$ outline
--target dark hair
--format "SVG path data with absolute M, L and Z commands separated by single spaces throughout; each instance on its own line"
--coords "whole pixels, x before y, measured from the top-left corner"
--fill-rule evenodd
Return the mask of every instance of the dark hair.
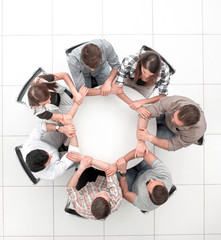
M 161 185 L 158 185 L 154 187 L 151 194 L 149 193 L 150 198 L 152 202 L 156 205 L 161 205 L 166 202 L 169 196 L 169 195 L 168 191 L 166 187 Z
M 28 153 L 26 157 L 26 162 L 29 168 L 32 172 L 37 172 L 43 170 L 45 167 L 45 165 L 49 159 L 49 156 L 47 152 L 43 150 L 37 149 Z
M 141 70 L 141 66 L 146 69 L 150 71 L 154 75 L 149 76 L 147 81 L 146 86 L 149 87 L 154 85 L 158 77 L 159 73 L 161 69 L 161 59 L 159 54 L 153 51 L 145 51 L 145 52 L 140 54 L 139 57 L 136 68 L 134 72 L 134 80 L 136 83 L 139 79 L 142 73 Z
M 97 45 L 90 43 L 91 44 L 87 44 L 82 48 L 81 53 L 81 57 L 85 65 L 89 67 L 89 68 L 96 69 L 99 65 L 102 59 L 102 53 L 100 49 Z
M 110 213 L 111 211 L 111 207 L 110 203 L 106 201 L 103 197 L 97 197 L 92 203 L 91 207 L 91 211 L 95 218 L 99 220 L 101 219 L 105 219 Z
M 190 126 L 196 124 L 200 119 L 200 111 L 195 105 L 189 104 L 190 105 L 186 105 L 180 108 L 177 116 L 178 116 L 179 121 L 183 122 L 184 126 Z
M 54 82 L 48 83 L 50 82 L 38 82 L 36 83 L 35 83 L 29 88 L 28 93 L 28 97 L 29 105 L 32 107 L 39 106 L 39 103 L 42 102 L 46 101 L 50 96 L 50 94 L 49 90 L 56 91 L 57 87 L 58 87 L 56 83 Z

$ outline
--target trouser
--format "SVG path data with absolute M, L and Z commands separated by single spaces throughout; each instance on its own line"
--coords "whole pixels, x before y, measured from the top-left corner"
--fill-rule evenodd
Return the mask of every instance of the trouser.
M 147 164 L 145 160 L 141 161 L 140 163 L 133 167 L 127 170 L 126 178 L 128 186 L 128 191 L 132 192 L 132 187 L 134 183 L 135 182 L 137 177 L 142 174 L 146 171 L 152 168 L 151 167 L 151 166 Z M 118 176 L 118 180 L 120 179 L 120 175 L 118 171 L 117 176 Z
M 167 126 L 165 122 L 165 116 L 166 115 L 162 114 L 160 116 L 156 118 L 157 122 L 157 137 L 161 139 L 165 139 L 170 140 L 175 136 L 177 135 L 171 131 Z

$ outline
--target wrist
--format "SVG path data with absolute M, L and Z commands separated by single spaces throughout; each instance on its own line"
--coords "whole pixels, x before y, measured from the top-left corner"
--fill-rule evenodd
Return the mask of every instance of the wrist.
M 122 171 L 119 171 L 121 177 L 126 177 L 126 170 Z

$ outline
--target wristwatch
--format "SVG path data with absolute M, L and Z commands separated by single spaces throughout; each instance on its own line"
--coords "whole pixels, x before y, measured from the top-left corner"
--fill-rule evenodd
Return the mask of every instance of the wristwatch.
M 58 125 L 56 125 L 56 131 L 59 132 L 59 130 L 60 126 Z
M 126 175 L 126 171 L 125 173 L 121 173 L 120 171 L 120 176 L 125 177 Z

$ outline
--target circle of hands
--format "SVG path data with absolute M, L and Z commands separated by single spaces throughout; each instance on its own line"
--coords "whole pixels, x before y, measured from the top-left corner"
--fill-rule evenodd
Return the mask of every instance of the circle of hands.
M 150 141 L 152 135 L 146 130 L 146 129 L 142 128 L 138 129 L 136 134 L 138 142 L 135 151 L 134 158 L 144 158 L 145 154 L 148 154 L 148 149 L 144 141 Z M 63 125 L 62 131 L 67 137 L 72 138 L 76 135 L 76 131 L 75 127 L 73 123 L 73 113 L 69 112 L 65 114 L 62 114 L 62 118 L 60 121 Z M 91 156 L 84 156 L 83 154 L 75 152 L 67 152 L 67 158 L 72 161 L 80 163 L 79 168 L 85 169 L 91 167 L 93 159 Z M 105 170 L 106 176 L 109 177 L 116 173 L 118 169 L 121 172 L 126 172 L 127 166 L 127 161 L 122 156 L 114 163 L 109 165 Z M 123 93 L 122 86 L 115 85 L 116 79 L 112 84 L 108 84 L 104 83 L 100 88 L 99 87 L 101 96 L 107 96 L 110 94 L 119 94 Z M 141 105 L 143 104 L 142 100 L 137 100 L 132 102 L 129 106 L 131 109 L 136 111 L 141 117 L 146 118 L 150 118 L 151 114 L 146 108 Z M 86 96 L 89 89 L 84 85 L 83 85 L 75 95 L 74 102 L 79 106 L 83 101 L 85 96 Z

